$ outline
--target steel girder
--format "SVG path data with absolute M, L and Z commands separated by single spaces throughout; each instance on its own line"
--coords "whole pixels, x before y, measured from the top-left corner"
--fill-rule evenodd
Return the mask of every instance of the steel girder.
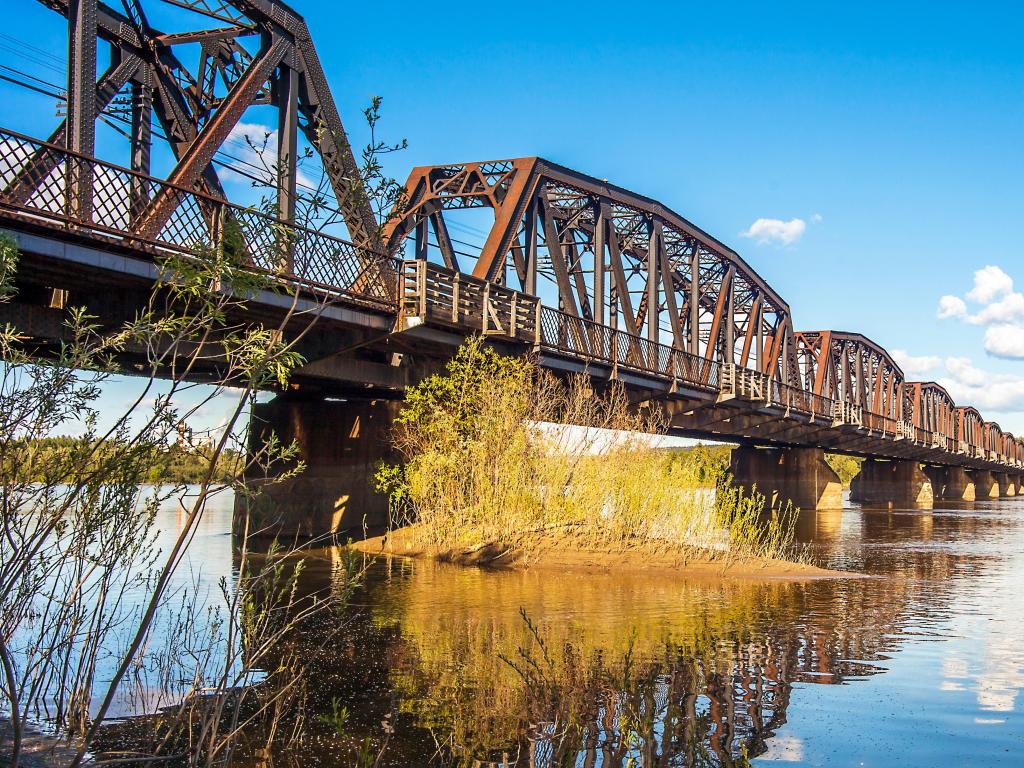
M 1003 444 L 1003 433 L 998 424 L 994 422 L 984 422 L 983 426 L 984 444 L 984 449 L 991 454 L 998 454 L 1002 452 Z
M 940 434 L 951 440 L 956 439 L 955 424 L 956 405 L 946 390 L 935 382 L 906 382 L 903 386 L 903 419 L 910 422 L 917 428 Z
M 894 420 L 901 418 L 900 393 L 904 378 L 903 372 L 886 350 L 860 334 L 835 331 L 805 331 L 795 333 L 796 351 L 803 389 L 819 396 L 861 407 L 866 411 Z
M 980 414 L 974 407 L 956 407 L 956 432 L 958 443 L 978 452 L 984 448 L 984 421 Z
M 469 264 L 460 264 L 445 215 L 454 209 L 491 208 L 494 221 L 472 267 L 472 275 L 544 297 L 540 279 L 548 280 L 559 309 L 570 315 L 672 347 L 709 360 L 756 369 L 773 379 L 797 385 L 790 307 L 738 254 L 661 203 L 539 158 L 526 158 L 414 168 L 407 181 L 405 205 L 384 229 L 387 248 L 393 254 L 406 249 L 406 239 L 412 240 L 416 258 L 426 259 L 431 251 L 450 268 L 468 270 Z
M 92 156 L 91 135 L 96 117 L 129 81 L 133 88 L 132 171 L 149 174 L 149 109 L 159 121 L 177 161 L 167 178 L 172 183 L 224 198 L 224 193 L 210 162 L 248 106 L 267 103 L 279 111 L 278 206 L 283 220 L 291 221 L 294 211 L 297 151 L 296 132 L 301 130 L 320 157 L 352 240 L 361 247 L 382 250 L 375 215 L 361 183 L 357 165 L 304 19 L 280 0 L 166 1 L 226 23 L 226 27 L 164 34 L 149 24 L 141 0 L 123 0 L 124 13 L 96 0 L 38 0 L 68 18 L 72 52 L 69 74 L 69 120 L 50 137 L 75 151 Z M 158 232 L 173 213 L 174 201 L 167 196 L 148 201 L 138 210 L 137 229 L 142 237 Z M 114 66 L 94 85 L 97 38 L 110 44 Z M 49 160 L 42 156 L 7 185 L 44 182 Z M 175 53 L 175 47 L 192 43 L 201 46 L 196 67 L 186 67 Z M 87 212 L 92 185 L 83 180 L 72 203 Z M 259 50 L 252 55 L 242 42 L 243 38 L 259 36 Z

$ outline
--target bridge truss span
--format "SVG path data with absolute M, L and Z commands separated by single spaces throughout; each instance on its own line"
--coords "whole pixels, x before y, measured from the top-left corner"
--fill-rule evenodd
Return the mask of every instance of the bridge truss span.
M 539 158 L 505 160 L 414 168 L 406 185 L 406 204 L 400 215 L 392 220 L 386 233 L 389 250 L 423 260 L 433 259 L 450 269 L 470 272 L 475 277 L 541 297 L 571 318 L 673 348 L 710 363 L 731 364 L 757 371 L 771 379 L 794 385 L 797 381 L 789 306 L 738 254 L 657 201 Z M 492 225 L 478 253 L 468 254 L 475 263 L 464 263 L 449 231 L 452 211 L 488 207 L 493 213 Z
M 510 354 L 532 353 L 545 368 L 589 374 L 598 386 L 621 383 L 635 404 L 663 408 L 675 434 L 713 438 L 759 447 L 807 448 L 1001 473 L 1024 470 L 1024 442 L 950 397 L 936 382 L 910 382 L 885 348 L 859 333 L 828 330 L 795 332 L 790 305 L 737 252 L 657 200 L 538 157 L 414 167 L 403 197 L 381 228 L 304 19 L 280 0 L 162 0 L 183 28 L 159 29 L 150 20 L 151 0 L 122 0 L 117 8 L 96 0 L 38 0 L 66 19 L 71 56 L 66 79 L 66 114 L 45 139 L 0 128 L 0 229 L 16 238 L 24 253 L 19 304 L 4 307 L 18 319 L 45 315 L 57 327 L 48 296 L 64 293 L 113 318 L 150 286 L 155 260 L 168 253 L 194 255 L 226 250 L 334 313 L 302 348 L 308 363 L 297 372 L 299 384 L 348 395 L 391 398 L 441 364 L 468 334 L 482 334 Z M 254 106 L 267 126 L 269 161 L 258 193 L 225 182 L 224 146 Z M 321 169 L 330 212 L 307 220 L 300 158 Z M 269 297 L 260 311 L 275 312 Z

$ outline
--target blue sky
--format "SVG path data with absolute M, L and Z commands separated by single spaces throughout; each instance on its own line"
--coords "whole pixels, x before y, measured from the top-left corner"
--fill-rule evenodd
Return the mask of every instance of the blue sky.
M 409 150 L 391 159 L 390 171 L 402 179 L 412 165 L 536 154 L 659 199 L 735 248 L 788 300 L 798 329 L 829 328 L 862 332 L 902 357 L 908 377 L 941 380 L 959 402 L 971 402 L 1012 432 L 1024 433 L 1024 252 L 1019 236 L 1024 210 L 1021 176 L 1024 171 L 1024 8 L 1008 2 L 969 6 L 938 3 L 867 4 L 653 3 L 449 3 L 426 10 L 421 3 L 357 4 L 293 0 L 310 27 L 334 95 L 356 145 L 363 141 L 359 112 L 373 93 L 384 96 L 382 128 L 388 138 L 409 138 Z M 32 133 L 53 124 L 52 102 L 1 84 L 6 125 Z M 18 0 L 27 22 L 16 33 L 62 55 L 61 26 L 44 7 Z

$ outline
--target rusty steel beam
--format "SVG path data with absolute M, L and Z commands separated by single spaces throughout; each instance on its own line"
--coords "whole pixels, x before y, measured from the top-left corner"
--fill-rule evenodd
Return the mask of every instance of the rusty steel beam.
M 361 181 L 361 176 L 303 18 L 279 0 L 181 0 L 173 4 L 225 22 L 228 27 L 167 33 L 153 28 L 148 21 L 141 0 L 123 0 L 127 15 L 95 0 L 38 0 L 69 19 L 70 28 L 88 50 L 88 29 L 111 45 L 116 59 L 141 61 L 147 72 L 128 76 L 151 83 L 153 108 L 178 163 L 167 179 L 224 199 L 224 190 L 209 162 L 240 114 L 253 104 L 271 104 L 285 114 L 279 119 L 287 126 L 295 125 L 318 152 L 352 240 L 362 247 L 381 251 L 377 221 Z M 96 109 L 102 109 L 125 83 L 112 78 L 96 88 L 103 91 L 93 103 L 93 120 L 79 108 L 81 130 L 93 129 Z M 159 202 L 137 217 L 144 236 L 157 231 L 170 203 Z M 202 46 L 198 71 L 189 69 L 175 56 L 174 47 L 188 42 Z M 240 40 L 257 34 L 272 42 L 254 59 Z M 278 183 L 279 206 L 288 213 L 293 203 L 290 183 Z M 89 70 L 89 56 L 72 55 L 69 76 Z M 281 61 L 287 61 L 287 87 L 278 87 L 285 75 L 274 71 Z M 77 119 L 73 100 L 68 121 Z M 93 154 L 83 133 L 85 155 Z M 289 164 L 282 176 L 295 175 Z M 227 93 L 220 97 L 218 82 Z
M 815 395 L 862 408 L 866 411 L 894 420 L 902 418 L 901 389 L 904 379 L 904 373 L 886 350 L 861 334 L 835 331 L 805 331 L 795 333 L 796 356 L 803 388 Z
M 547 280 L 559 307 L 574 317 L 593 318 L 595 322 L 720 363 L 738 363 L 757 345 L 758 368 L 771 377 L 796 385 L 795 365 L 784 359 L 794 349 L 788 305 L 734 251 L 656 201 L 537 157 L 414 168 L 406 184 L 406 203 L 384 230 L 389 252 L 399 253 L 422 219 L 446 219 L 453 210 L 490 207 L 495 219 L 477 256 L 472 275 L 538 295 L 537 275 Z M 449 263 L 439 242 L 433 249 L 439 262 Z M 736 339 L 747 337 L 743 354 L 736 348 Z

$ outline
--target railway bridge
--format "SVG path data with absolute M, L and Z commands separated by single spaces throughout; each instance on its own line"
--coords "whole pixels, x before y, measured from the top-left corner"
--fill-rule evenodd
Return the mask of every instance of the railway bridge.
M 299 307 L 318 307 L 315 332 L 304 330 L 299 348 L 307 362 L 297 371 L 292 388 L 257 408 L 253 418 L 285 439 L 296 438 L 309 469 L 281 491 L 295 508 L 293 528 L 312 534 L 341 530 L 382 509 L 366 478 L 386 449 L 385 433 L 404 389 L 439 367 L 468 335 L 481 334 L 504 352 L 535 355 L 542 367 L 623 385 L 635 403 L 664 409 L 671 434 L 733 441 L 735 480 L 806 508 L 840 505 L 840 480 L 824 461 L 825 451 L 865 457 L 852 494 L 863 503 L 928 506 L 938 500 L 973 500 L 1015 495 L 1022 490 L 1024 443 L 933 382 L 910 382 L 885 348 L 853 330 L 797 330 L 790 306 L 737 252 L 658 201 L 537 157 L 417 167 L 410 173 L 400 205 L 380 228 L 306 24 L 298 13 L 278 0 L 166 0 L 149 3 L 182 27 L 170 33 L 159 29 L 139 0 L 114 8 L 96 0 L 38 0 L 67 22 L 69 53 L 59 119 L 45 136 L 0 128 L 0 229 L 16 239 L 22 252 L 17 300 L 0 311 L 43 348 L 60 340 L 63 305 L 81 305 L 109 323 L 131 316 L 149 294 L 160 255 L 223 247 L 228 236 L 254 269 L 270 271 L 297 291 Z M 224 174 L 247 174 L 226 149 L 248 110 L 274 116 L 269 209 L 230 189 Z M 330 201 L 327 220 L 308 215 L 300 160 L 314 158 L 324 180 L 316 192 Z M 285 298 L 269 290 L 252 298 L 251 310 L 271 318 L 286 314 Z M 466 231 L 482 232 L 479 243 L 466 242 Z

